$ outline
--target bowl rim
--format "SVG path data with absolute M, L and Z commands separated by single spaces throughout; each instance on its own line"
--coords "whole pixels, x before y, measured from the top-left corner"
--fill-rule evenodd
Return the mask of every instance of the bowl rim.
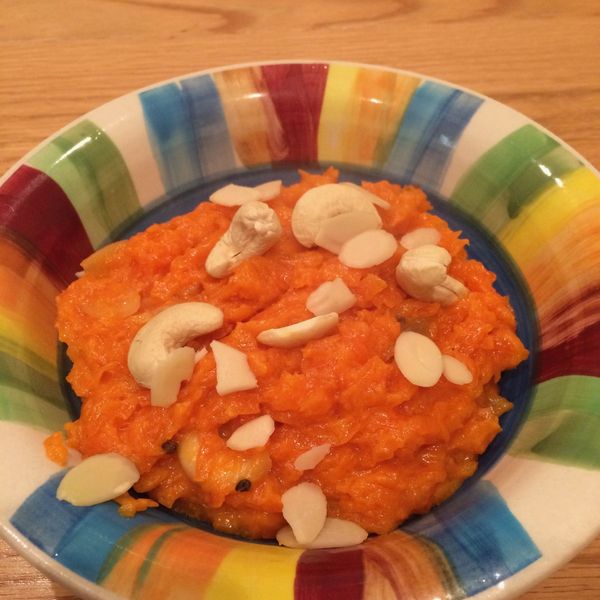
M 17 169 L 49 142 L 91 114 L 99 108 L 119 101 L 124 98 L 167 84 L 197 76 L 208 75 L 213 73 L 265 66 L 295 64 L 311 64 L 344 65 L 403 74 L 438 83 L 451 88 L 459 90 L 474 96 L 501 106 L 533 124 L 543 132 L 568 150 L 600 179 L 600 171 L 586 158 L 568 143 L 541 124 L 524 113 L 487 95 L 481 93 L 468 87 L 456 84 L 446 80 L 415 71 L 371 63 L 357 61 L 318 59 L 277 59 L 265 61 L 249 61 L 208 68 L 189 72 L 176 76 L 164 79 L 111 98 L 69 121 L 64 125 L 44 138 L 15 163 L 10 166 L 7 171 L 0 176 L 0 186 L 4 184 Z
M 321 58 L 304 58 L 248 61 L 206 68 L 163 79 L 110 98 L 71 120 L 44 138 L 4 172 L 0 177 L 0 187 L 34 155 L 55 138 L 92 114 L 98 109 L 163 85 L 194 77 L 235 70 L 266 66 L 302 64 L 311 65 L 342 65 L 401 74 L 418 78 L 421 82 L 428 81 L 437 83 L 492 103 L 532 124 L 567 150 L 600 179 L 600 171 L 576 149 L 546 127 L 522 112 L 492 97 L 450 81 L 416 71 L 367 62 Z M 0 518 L 0 537 L 23 558 L 50 578 L 87 599 L 98 600 L 123 600 L 123 597 L 80 575 L 65 566 L 36 546 L 16 529 L 4 518 Z M 475 594 L 470 598 L 496 598 L 504 600 L 518 596 L 539 583 L 570 561 L 595 539 L 600 531 L 600 522 L 584 539 L 580 538 L 576 546 L 571 551 L 549 559 L 538 565 L 535 573 L 525 575 L 527 568 L 508 577 L 504 582 L 511 582 L 511 588 L 499 590 L 496 585 Z

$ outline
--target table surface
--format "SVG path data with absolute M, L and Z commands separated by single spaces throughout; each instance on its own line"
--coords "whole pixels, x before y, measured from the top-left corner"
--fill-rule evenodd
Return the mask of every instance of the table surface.
M 558 135 L 596 166 L 600 166 L 600 4 L 595 0 L 471 0 L 457 3 L 444 0 L 227 0 L 9 0 L 0 1 L 0 174 L 38 143 L 76 117 L 117 96 L 164 79 L 207 68 L 240 62 L 282 59 L 336 59 L 388 65 L 433 76 L 484 93 L 520 111 Z M 600 537 L 567 565 L 523 596 L 527 600 L 548 600 L 557 598 L 600 599 Z M 37 571 L 0 540 L 0 599 L 75 599 L 69 592 Z

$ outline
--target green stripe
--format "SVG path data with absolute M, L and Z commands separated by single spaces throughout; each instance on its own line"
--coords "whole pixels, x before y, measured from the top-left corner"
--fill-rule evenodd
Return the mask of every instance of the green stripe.
M 0 385 L 0 421 L 9 421 L 29 424 L 50 431 L 60 430 L 69 419 L 67 411 L 59 408 L 39 397 L 22 390 L 6 385 Z
M 413 534 L 426 548 L 426 552 L 434 562 L 439 576 L 446 592 L 446 597 L 454 600 L 458 600 L 467 596 L 459 583 L 455 573 L 449 562 L 447 557 L 443 550 L 434 542 L 421 535 Z
M 556 378 L 542 383 L 536 386 L 532 402 L 532 406 L 525 423 L 509 450 L 511 454 L 538 457 L 565 464 L 596 469 L 600 469 L 600 378 L 574 375 Z
M 8 387 L 14 387 L 42 398 L 60 408 L 64 405 L 56 374 L 54 372 L 54 377 L 50 378 L 37 371 L 27 364 L 5 353 L 0 352 L 0 385 L 4 385 Z
M 481 156 L 459 181 L 452 195 L 452 201 L 456 203 L 464 210 L 474 216 L 493 232 L 499 231 L 510 219 L 515 217 L 525 205 L 535 199 L 544 189 L 557 184 L 555 180 L 581 166 L 579 161 L 566 150 L 559 146 L 558 142 L 532 125 L 525 125 L 509 135 Z
M 57 368 L 56 363 L 50 363 L 38 354 L 21 343 L 0 335 L 0 352 L 4 353 L 28 365 L 44 376 L 51 379 L 57 379 Z
M 145 557 L 143 562 L 138 572 L 133 589 L 133 598 L 143 597 L 138 595 L 143 591 L 143 585 L 155 562 L 155 560 L 162 547 L 170 537 L 177 533 L 186 529 L 187 527 L 183 526 L 173 527 L 173 528 L 159 536 L 150 549 Z
M 96 581 L 100 584 L 108 577 L 115 566 L 121 559 L 124 555 L 128 553 L 133 545 L 144 535 L 158 526 L 151 523 L 147 525 L 141 525 L 134 528 L 121 537 L 114 546 L 102 565 L 98 574 Z
M 140 212 L 140 206 L 135 188 L 125 162 L 116 146 L 103 130 L 87 119 L 80 122 L 48 143 L 28 161 L 31 166 L 44 172 L 60 185 L 69 198 L 79 215 L 93 246 L 97 247 L 107 239 L 115 229 L 123 226 Z

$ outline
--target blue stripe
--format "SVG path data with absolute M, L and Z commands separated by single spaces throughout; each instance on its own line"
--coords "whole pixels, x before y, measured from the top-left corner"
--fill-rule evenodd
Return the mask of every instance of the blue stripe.
M 65 472 L 52 477 L 32 494 L 19 508 L 11 519 L 11 524 L 43 551 L 66 567 L 93 582 L 97 581 L 103 564 L 120 538 L 129 531 L 143 525 L 165 523 L 179 523 L 179 520 L 162 511 L 154 510 L 138 514 L 133 518 L 125 518 L 119 515 L 116 503 L 109 502 L 91 507 L 76 507 L 56 499 L 56 489 Z
M 541 557 L 540 552 L 518 520 L 514 516 L 493 484 L 487 481 L 479 481 L 469 489 L 468 494 L 459 494 L 430 513 L 403 526 L 402 530 L 415 534 L 432 542 L 441 548 L 452 567 L 461 586 L 469 596 L 496 585 Z
M 176 83 L 171 83 L 140 93 L 139 96 L 142 106 L 151 146 L 159 167 L 161 178 L 167 192 L 175 192 L 201 181 L 202 173 L 191 114 L 181 89 Z
M 207 75 L 193 77 L 181 81 L 183 96 L 190 112 L 201 169 L 204 177 L 230 172 L 237 168 L 233 146 L 218 91 L 211 76 Z
M 384 169 L 392 173 L 398 178 L 433 189 L 438 189 L 444 175 L 454 148 L 464 129 L 483 101 L 482 99 L 435 82 L 424 82 L 415 92 L 407 109 Z

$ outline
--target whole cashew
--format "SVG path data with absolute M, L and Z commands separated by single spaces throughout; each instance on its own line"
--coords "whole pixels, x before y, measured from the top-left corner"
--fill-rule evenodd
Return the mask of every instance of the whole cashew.
M 367 192 L 356 186 L 341 184 L 326 184 L 310 189 L 304 193 L 297 202 L 292 213 L 291 222 L 294 235 L 301 244 L 309 248 L 315 245 L 315 240 L 324 221 L 342 214 L 354 212 L 367 213 L 374 216 L 376 228 L 381 227 L 381 219 Z
M 158 313 L 137 332 L 130 346 L 128 356 L 128 367 L 135 380 L 141 385 L 148 388 L 152 387 L 153 377 L 160 362 L 165 360 L 169 354 L 194 337 L 211 332 L 222 326 L 223 322 L 223 314 L 220 309 L 210 304 L 198 302 L 188 302 L 171 306 Z
M 216 278 L 226 277 L 237 264 L 250 257 L 263 254 L 275 244 L 281 235 L 282 229 L 276 213 L 264 203 L 255 201 L 248 201 L 241 206 L 234 215 L 229 228 L 213 248 L 207 258 L 205 264 L 205 268 L 210 275 Z
M 447 275 L 447 268 L 452 259 L 448 251 L 441 247 L 435 245 L 427 244 L 407 251 L 402 257 L 396 269 L 396 279 L 401 288 L 408 294 L 416 299 L 437 302 L 447 305 L 467 295 L 468 289 L 459 281 Z

